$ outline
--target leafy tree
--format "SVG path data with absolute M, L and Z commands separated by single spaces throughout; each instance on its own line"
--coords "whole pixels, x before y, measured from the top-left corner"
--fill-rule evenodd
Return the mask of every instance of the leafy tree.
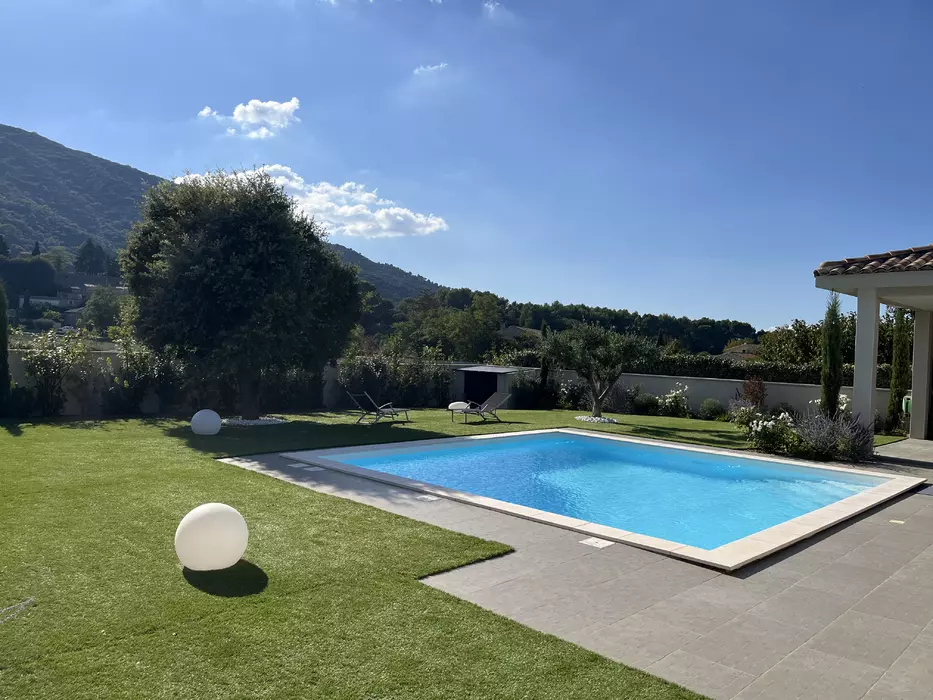
M 324 245 L 325 230 L 298 211 L 295 203 L 267 173 L 216 172 L 200 177 L 191 177 L 178 184 L 164 183 L 150 190 L 143 201 L 142 220 L 133 227 L 122 259 L 125 276 L 138 305 L 137 330 L 144 341 L 154 349 L 173 348 L 200 367 L 237 378 L 241 414 L 246 418 L 258 418 L 258 396 L 261 373 L 295 367 L 316 370 L 340 354 L 360 313 L 360 293 L 354 269 L 342 265 Z
M 5 259 L 0 258 L 0 279 L 5 283 L 8 296 L 14 300 L 21 295 L 54 295 L 57 291 L 57 286 L 55 282 L 55 270 L 48 262 L 37 257 Z
M 41 317 L 43 319 L 49 320 L 60 323 L 62 320 L 62 314 L 58 311 L 52 308 L 48 308 L 43 311 Z
M 1 233 L 0 236 L 0 257 L 10 257 L 10 250 L 5 238 Z
M 636 363 L 657 355 L 658 351 L 655 343 L 643 337 L 615 332 L 594 324 L 581 323 L 559 333 L 550 334 L 544 347 L 544 352 L 556 365 L 575 371 L 588 384 L 592 405 L 592 415 L 600 418 L 604 401 L 621 374 Z
M 107 273 L 108 260 L 108 256 L 105 250 L 97 243 L 89 237 L 79 248 L 74 261 L 75 270 L 80 273 L 95 275 L 102 275 Z
M 38 241 L 36 241 L 32 250 L 32 256 L 39 256 L 41 253 L 40 246 Z
M 379 338 L 387 335 L 391 332 L 395 314 L 395 309 L 392 303 L 377 293 L 375 286 L 362 280 L 360 285 L 362 300 L 362 311 L 360 323 L 366 336 Z
M 9 305 L 4 286 L 0 280 L 0 417 L 5 416 L 8 412 L 9 398 L 11 386 L 11 378 L 9 368 L 9 344 L 8 311 Z
M 45 253 L 39 256 L 51 264 L 55 271 L 60 274 L 66 271 L 71 264 L 74 256 L 64 246 L 54 246 Z
M 833 291 L 828 300 L 822 328 L 822 361 L 821 380 L 822 390 L 820 408 L 828 417 L 835 417 L 838 410 L 838 396 L 843 383 L 842 328 L 841 313 L 839 295 Z
M 83 320 L 100 333 L 104 333 L 112 326 L 116 326 L 120 318 L 121 308 L 121 297 L 116 290 L 110 287 L 101 286 L 94 289 L 84 307 Z
M 909 337 L 907 315 L 904 309 L 899 308 L 895 311 L 893 341 L 892 373 L 889 402 L 887 411 L 889 428 L 897 428 L 902 412 L 902 401 L 904 396 L 909 388 L 911 380 L 911 341 Z

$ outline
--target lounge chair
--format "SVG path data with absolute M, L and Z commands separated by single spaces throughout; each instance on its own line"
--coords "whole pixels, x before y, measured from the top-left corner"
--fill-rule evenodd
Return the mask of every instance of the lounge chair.
M 482 418 L 483 422 L 493 417 L 496 421 L 502 422 L 497 413 L 498 409 L 506 403 L 511 395 L 507 392 L 496 392 L 481 404 L 470 401 L 468 407 L 458 411 L 464 415 L 464 423 L 467 423 L 467 415 L 476 415 Z
M 382 405 L 378 405 L 372 397 L 366 392 L 359 394 L 355 394 L 348 391 L 348 394 L 360 412 L 360 415 L 356 422 L 358 424 L 369 416 L 373 416 L 373 419 L 368 423 L 371 425 L 377 423 L 380 419 L 388 417 L 394 419 L 404 414 L 405 420 L 409 422 L 408 409 L 395 408 L 391 401 Z M 366 406 L 371 404 L 372 408 L 366 408 Z

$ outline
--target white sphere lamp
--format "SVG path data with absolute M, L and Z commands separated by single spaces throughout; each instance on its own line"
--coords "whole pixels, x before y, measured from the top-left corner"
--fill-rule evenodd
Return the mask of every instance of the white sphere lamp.
M 215 411 L 208 409 L 203 409 L 195 413 L 191 420 L 191 427 L 193 432 L 198 435 L 214 435 L 218 434 L 221 428 L 221 418 Z
M 248 541 L 248 528 L 245 520 L 239 512 L 231 506 L 220 503 L 207 503 L 197 507 L 184 516 L 175 532 L 175 549 L 182 565 L 193 571 L 212 571 L 231 567 L 241 559 L 247 547 Z

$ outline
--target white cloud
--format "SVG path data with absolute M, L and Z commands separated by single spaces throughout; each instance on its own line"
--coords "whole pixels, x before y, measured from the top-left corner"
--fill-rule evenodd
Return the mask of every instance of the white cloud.
M 313 217 L 333 235 L 369 238 L 380 238 L 410 236 L 422 236 L 449 229 L 445 219 L 433 214 L 422 214 L 403 207 L 391 200 L 380 197 L 375 190 L 367 190 L 363 184 L 351 182 L 335 185 L 328 182 L 308 183 L 290 168 L 283 165 L 269 165 L 258 169 L 266 172 L 294 198 L 303 212 Z M 176 178 L 176 182 L 202 176 L 194 174 Z
M 447 62 L 443 62 L 435 65 L 421 65 L 413 70 L 413 75 L 418 76 L 436 74 L 448 68 Z
M 492 21 L 500 23 L 506 23 L 514 20 L 515 16 L 513 12 L 496 0 L 484 0 L 483 5 L 483 13 L 486 18 Z
M 230 116 L 222 115 L 207 105 L 198 114 L 198 118 L 211 118 L 219 122 L 234 124 L 227 127 L 226 132 L 231 135 L 241 135 L 253 139 L 264 139 L 272 137 L 279 131 L 300 120 L 295 114 L 301 105 L 297 96 L 286 102 L 251 100 L 244 104 L 238 104 Z

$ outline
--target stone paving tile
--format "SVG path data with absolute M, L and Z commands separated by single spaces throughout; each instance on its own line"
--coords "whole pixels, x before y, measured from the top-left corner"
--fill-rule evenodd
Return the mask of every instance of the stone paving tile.
M 802 578 L 799 574 L 782 573 L 765 569 L 750 575 L 746 575 L 741 571 L 737 574 L 726 574 L 704 583 L 703 586 L 722 589 L 738 604 L 746 605 L 748 609 L 785 590 Z
M 799 585 L 795 585 L 751 609 L 750 613 L 815 633 L 821 630 L 849 609 L 852 605 L 852 599 L 833 593 Z
M 873 540 L 856 548 L 836 561 L 837 564 L 846 564 L 879 570 L 891 575 L 918 555 L 917 551 L 894 548 L 887 544 L 879 543 Z
M 933 630 L 929 627 L 914 640 L 865 696 L 865 700 L 929 700 L 933 695 Z
M 587 628 L 571 635 L 571 639 L 577 643 L 617 661 L 643 669 L 693 641 L 699 636 L 679 627 L 670 626 L 636 613 L 606 627 Z
M 746 577 L 762 571 L 767 570 L 770 574 L 801 578 L 812 574 L 829 564 L 827 553 L 808 548 L 799 544 L 764 559 L 753 563 L 740 570 L 739 575 Z
M 908 528 L 903 525 L 891 525 L 889 530 L 880 534 L 871 540 L 871 544 L 880 545 L 913 553 L 915 556 L 933 544 L 933 530 L 925 531 L 913 530 Z M 933 518 L 930 523 L 933 525 Z
M 463 594 L 462 597 L 476 604 L 507 616 L 512 616 L 522 611 L 534 609 L 559 597 L 560 593 L 552 590 L 539 584 L 533 577 L 525 577 L 511 580 L 472 592 Z
M 807 631 L 776 621 L 746 613 L 683 648 L 687 652 L 753 675 L 760 675 L 782 660 L 787 655 L 806 642 L 810 635 Z
M 665 679 L 682 685 L 716 700 L 729 700 L 754 680 L 754 676 L 694 655 L 678 650 L 649 666 L 646 670 Z
M 890 580 L 893 582 L 897 582 L 922 588 L 926 588 L 933 589 L 933 557 L 927 558 L 923 555 L 920 555 L 893 575 Z
M 889 578 L 889 573 L 866 567 L 837 562 L 827 566 L 813 575 L 803 579 L 798 583 L 803 586 L 826 591 L 857 600 L 867 595 L 878 586 Z
M 806 648 L 883 668 L 890 666 L 907 647 L 922 631 L 922 627 L 874 615 L 849 610 L 806 643 Z
M 751 683 L 741 692 L 736 695 L 735 700 L 858 700 L 884 673 L 885 669 L 808 649 L 798 649 Z
M 698 591 L 696 586 L 684 592 L 658 602 L 642 611 L 643 616 L 670 625 L 682 628 L 698 634 L 705 634 L 730 621 L 739 615 L 742 611 L 723 603 L 709 601 L 709 589 Z
M 858 546 L 866 543 L 879 534 L 884 531 L 884 527 L 879 524 L 869 528 L 861 527 L 857 529 L 851 526 L 845 527 L 831 534 L 820 534 L 813 538 L 804 541 L 808 550 L 820 552 L 826 557 L 826 563 L 829 564 Z
M 875 615 L 915 625 L 925 626 L 933 620 L 933 588 L 923 588 L 907 584 L 892 578 L 885 582 L 854 606 L 854 610 L 868 614 Z

